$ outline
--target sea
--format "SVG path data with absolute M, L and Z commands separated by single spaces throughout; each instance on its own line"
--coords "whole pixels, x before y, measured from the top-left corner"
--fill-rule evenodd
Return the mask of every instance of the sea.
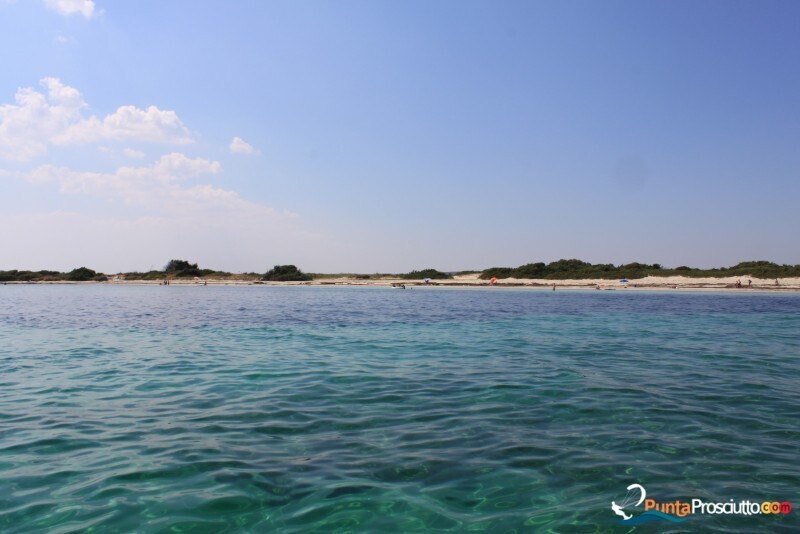
M 490 288 L 441 288 L 214 286 L 43 285 L 0 285 L 0 533 L 142 532 L 799 532 L 800 498 L 800 295 L 755 292 L 581 291 Z M 701 502 L 700 510 L 681 514 L 681 503 Z

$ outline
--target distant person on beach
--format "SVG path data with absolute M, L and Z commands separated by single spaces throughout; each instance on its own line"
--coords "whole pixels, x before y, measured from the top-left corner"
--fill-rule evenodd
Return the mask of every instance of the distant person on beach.
M 736 289 L 737 288 L 741 288 L 741 281 L 739 280 L 737 280 L 735 284 Z
M 752 285 L 752 280 L 750 279 L 748 279 L 748 287 L 749 289 Z
M 775 285 L 778 286 L 779 284 L 779 282 L 777 278 L 775 280 Z

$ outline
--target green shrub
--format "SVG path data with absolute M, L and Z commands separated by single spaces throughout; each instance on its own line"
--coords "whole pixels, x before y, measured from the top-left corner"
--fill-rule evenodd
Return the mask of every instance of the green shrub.
M 651 265 L 635 262 L 618 266 L 610 264 L 592 264 L 578 260 L 559 260 L 546 265 L 542 263 L 527 264 L 516 268 L 490 268 L 483 271 L 480 276 L 481 279 L 499 278 L 544 279 L 636 279 L 651 276 L 667 276 L 676 275 L 694 277 L 708 277 L 751 276 L 764 279 L 800 276 L 800 266 L 780 265 L 765 261 L 757 261 L 743 262 L 728 268 L 698 269 L 682 266 L 670 270 L 657 263 Z
M 97 272 L 91 269 L 85 267 L 81 267 L 72 270 L 64 276 L 65 279 L 71 281 L 89 281 L 94 279 L 98 274 Z
M 176 277 L 190 277 L 201 276 L 201 271 L 198 267 L 197 263 L 192 264 L 184 260 L 177 260 L 173 259 L 168 262 L 164 269 L 164 273 L 170 274 Z
M 439 271 L 435 269 L 426 269 L 418 271 L 412 271 L 408 273 L 398 275 L 398 278 L 405 279 L 422 279 L 426 278 L 433 279 L 452 279 L 452 276 L 446 273 Z
M 276 265 L 261 278 L 262 281 L 309 281 L 313 278 L 299 270 L 295 265 Z
M 514 269 L 507 267 L 493 267 L 487 269 L 483 271 L 479 277 L 481 279 L 488 280 L 492 278 L 508 278 L 512 277 L 512 273 Z

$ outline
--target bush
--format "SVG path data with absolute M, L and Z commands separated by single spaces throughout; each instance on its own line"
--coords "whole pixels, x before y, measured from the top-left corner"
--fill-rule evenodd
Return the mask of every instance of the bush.
M 89 281 L 94 279 L 98 274 L 97 272 L 91 269 L 85 267 L 81 267 L 72 270 L 64 276 L 65 279 L 71 281 Z
M 743 262 L 728 268 L 698 269 L 682 266 L 672 269 L 668 269 L 657 263 L 651 265 L 635 262 L 616 267 L 611 264 L 592 264 L 578 260 L 559 260 L 546 265 L 542 263 L 527 264 L 516 268 L 492 268 L 484 270 L 480 275 L 480 279 L 501 278 L 516 278 L 529 279 L 533 278 L 552 279 L 594 279 L 598 278 L 613 279 L 631 278 L 635 279 L 650 276 L 667 276 L 676 275 L 698 277 L 753 276 L 759 278 L 800 277 L 800 266 L 780 265 L 765 261 Z
M 172 274 L 177 277 L 188 277 L 201 276 L 202 272 L 198 267 L 197 263 L 192 264 L 184 260 L 177 260 L 173 259 L 168 262 L 164 269 L 164 273 Z
M 484 280 L 488 280 L 492 278 L 508 278 L 512 277 L 512 273 L 514 269 L 507 267 L 493 267 L 487 269 L 482 272 L 479 278 Z
M 523 265 L 513 270 L 513 277 L 518 278 L 544 278 L 547 273 L 546 265 L 540 262 L 538 263 L 534 263 Z
M 446 273 L 441 272 L 435 269 L 426 269 L 419 271 L 412 271 L 408 273 L 398 275 L 398 278 L 405 279 L 422 279 L 426 278 L 435 279 L 452 279 L 452 276 Z
M 299 270 L 295 265 L 276 265 L 261 278 L 262 281 L 309 281 L 313 278 Z

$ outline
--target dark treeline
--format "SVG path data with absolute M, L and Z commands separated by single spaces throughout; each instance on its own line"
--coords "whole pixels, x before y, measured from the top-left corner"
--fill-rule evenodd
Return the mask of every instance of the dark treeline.
M 107 281 L 107 276 L 85 267 L 79 267 L 67 273 L 46 270 L 38 271 L 16 270 L 0 271 L 0 282 L 9 282 L 14 281 L 18 282 L 41 281 Z
M 700 269 L 681 266 L 674 268 L 665 268 L 658 264 L 631 263 L 617 266 L 610 264 L 593 264 L 575 259 L 566 260 L 562 259 L 548 264 L 542 263 L 530 263 L 515 268 L 497 267 L 486 269 L 480 275 L 481 279 L 499 278 L 540 279 L 636 279 L 652 276 L 720 277 L 739 276 L 750 276 L 763 279 L 791 277 L 800 277 L 800 265 L 780 265 L 766 261 L 757 261 L 743 262 L 731 267 L 708 269 Z
M 422 279 L 426 278 L 433 279 L 450 279 L 454 277 L 446 273 L 439 271 L 435 269 L 425 269 L 420 271 L 415 270 L 408 273 L 396 275 L 398 278 L 405 279 Z
M 276 265 L 261 278 L 262 281 L 310 281 L 312 277 L 298 269 L 295 265 Z
M 161 271 L 152 270 L 146 273 L 136 272 L 123 273 L 124 280 L 157 280 L 173 278 L 206 277 L 225 278 L 231 276 L 231 273 L 206 269 L 200 269 L 197 263 L 193 264 L 184 260 L 171 259 Z
M 530 263 L 515 268 L 507 267 L 493 267 L 480 272 L 480 278 L 486 280 L 493 278 L 544 279 L 639 279 L 648 276 L 716 277 L 747 276 L 764 279 L 800 277 L 800 265 L 780 265 L 766 261 L 743 262 L 731 267 L 700 269 L 681 266 L 674 268 L 666 268 L 658 264 L 631 263 L 617 266 L 610 264 L 593 264 L 576 259 L 562 260 L 549 263 Z M 232 274 L 228 272 L 199 268 L 198 264 L 182 260 L 170 260 L 162 270 L 122 273 L 117 276 L 124 280 L 159 280 L 189 278 L 228 278 L 270 281 L 307 281 L 317 278 L 326 278 L 333 275 L 305 273 L 293 265 L 277 265 L 264 274 L 254 273 Z M 36 271 L 20 270 L 0 271 L 0 282 L 107 281 L 108 276 L 86 267 L 81 267 L 65 273 L 47 270 Z M 452 279 L 453 275 L 433 269 L 424 269 L 402 274 L 349 275 L 361 279 L 376 279 L 384 277 L 393 277 L 410 280 L 433 279 Z M 479 271 L 464 271 L 456 274 L 475 273 Z
M 146 272 L 136 272 L 120 273 L 120 278 L 126 280 L 162 280 L 176 278 L 201 277 L 226 278 L 234 276 L 227 272 L 208 269 L 200 269 L 196 263 L 192 264 L 184 260 L 170 260 L 162 270 L 153 270 Z M 81 267 L 66 273 L 46 270 L 38 271 L 20 271 L 16 270 L 0 271 L 0 282 L 31 282 L 68 281 L 108 281 L 107 275 L 95 271 L 86 267 Z M 246 273 L 242 276 L 258 277 L 262 276 L 254 273 Z

